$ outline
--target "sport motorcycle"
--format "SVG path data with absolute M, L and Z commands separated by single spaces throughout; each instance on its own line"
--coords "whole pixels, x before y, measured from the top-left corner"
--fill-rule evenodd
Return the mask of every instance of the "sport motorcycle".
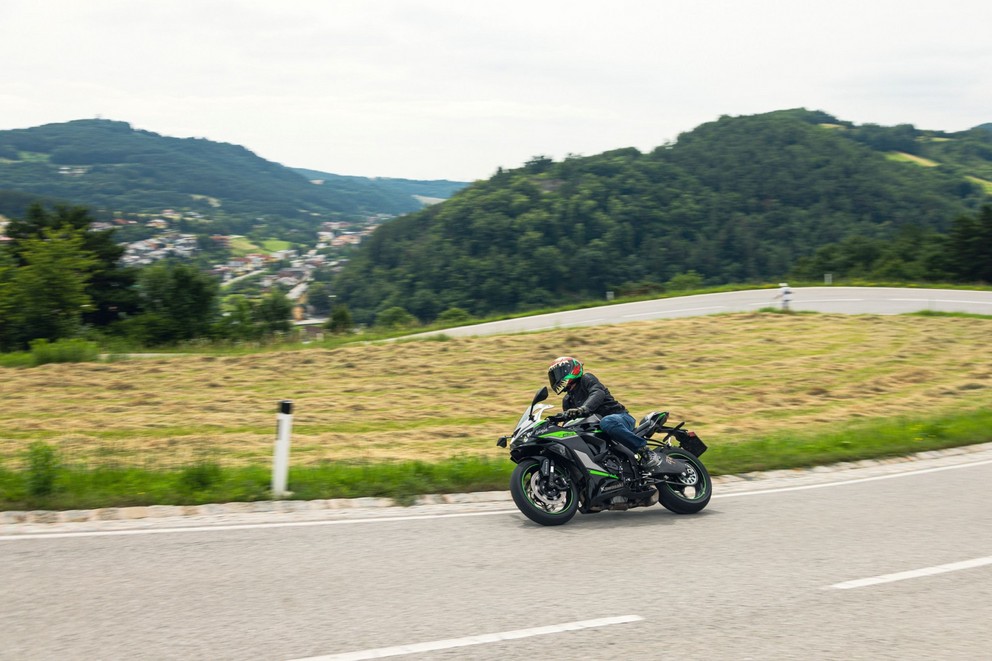
M 538 391 L 518 422 L 512 434 L 498 438 L 497 446 L 509 448 L 511 460 L 516 464 L 510 480 L 510 489 L 514 502 L 523 514 L 536 523 L 548 526 L 565 524 L 579 512 L 586 514 L 651 506 L 659 503 L 676 514 L 693 514 L 705 508 L 713 494 L 710 474 L 699 459 L 707 447 L 694 432 L 684 429 L 684 421 L 675 426 L 667 426 L 669 412 L 651 412 L 644 416 L 634 430 L 660 457 L 663 465 L 652 471 L 643 469 L 633 451 L 611 438 L 601 428 L 599 415 L 568 419 L 563 413 L 542 418 L 542 414 L 553 405 L 540 403 L 548 398 L 547 386 Z

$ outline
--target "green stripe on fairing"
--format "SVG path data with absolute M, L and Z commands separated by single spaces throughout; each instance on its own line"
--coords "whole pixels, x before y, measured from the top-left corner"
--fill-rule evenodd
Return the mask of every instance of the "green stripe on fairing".
M 565 431 L 557 431 L 555 432 L 550 432 L 545 434 L 541 434 L 539 438 L 567 438 L 577 436 L 577 432 Z

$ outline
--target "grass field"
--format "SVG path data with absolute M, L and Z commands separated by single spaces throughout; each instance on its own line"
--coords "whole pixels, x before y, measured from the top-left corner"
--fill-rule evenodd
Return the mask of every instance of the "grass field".
M 291 243 L 287 241 L 274 239 L 268 239 L 262 242 L 262 246 L 266 251 L 270 253 L 288 249 L 292 247 Z
M 670 410 L 674 420 L 685 420 L 710 446 L 714 462 L 735 446 L 781 436 L 846 433 L 857 443 L 858 424 L 877 419 L 905 421 L 907 438 L 927 419 L 990 410 L 992 366 L 989 318 L 905 316 L 790 315 L 765 312 L 658 321 L 507 336 L 361 344 L 239 356 L 182 355 L 104 363 L 51 364 L 29 369 L 1 369 L 4 406 L 0 410 L 0 467 L 19 469 L 29 443 L 42 440 L 58 448 L 68 463 L 166 469 L 209 460 L 228 466 L 266 465 L 271 458 L 278 401 L 291 398 L 295 404 L 292 443 L 292 466 L 316 466 L 324 462 L 437 461 L 454 458 L 504 458 L 493 441 L 512 427 L 535 390 L 546 383 L 545 366 L 558 355 L 574 354 L 638 417 L 649 410 Z

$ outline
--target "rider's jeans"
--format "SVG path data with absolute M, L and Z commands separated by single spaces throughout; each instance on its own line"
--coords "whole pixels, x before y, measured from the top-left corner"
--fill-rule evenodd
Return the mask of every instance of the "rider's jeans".
M 635 422 L 634 418 L 628 413 L 618 413 L 605 416 L 601 419 L 600 424 L 601 428 L 608 434 L 611 439 L 621 443 L 633 451 L 638 452 L 646 446 L 647 442 L 633 433 Z

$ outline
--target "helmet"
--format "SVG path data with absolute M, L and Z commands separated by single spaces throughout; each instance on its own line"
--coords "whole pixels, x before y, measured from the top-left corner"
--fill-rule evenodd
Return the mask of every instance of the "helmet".
M 558 358 L 549 366 L 548 371 L 549 383 L 556 394 L 560 394 L 566 387 L 569 381 L 578 379 L 584 374 L 582 364 L 577 360 L 571 357 L 564 356 Z

